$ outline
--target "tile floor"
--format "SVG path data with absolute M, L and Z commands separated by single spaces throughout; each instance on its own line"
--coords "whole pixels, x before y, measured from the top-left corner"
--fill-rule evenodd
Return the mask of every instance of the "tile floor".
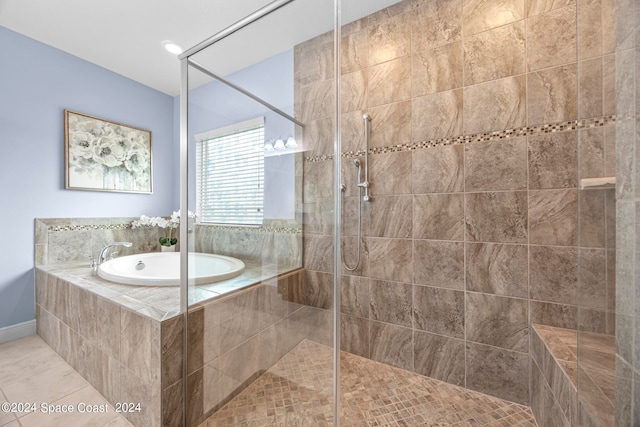
M 529 408 L 468 390 L 346 353 L 341 354 L 341 425 L 345 427 L 360 426 L 455 426 L 536 427 L 535 422 Z M 90 414 L 77 412 L 78 404 L 105 405 L 106 400 L 36 335 L 0 345 L 0 402 L 37 402 L 38 412 L 17 414 L 0 411 L 0 427 L 124 427 L 132 425 L 109 404 L 107 413 Z M 247 388 L 206 421 L 200 427 L 229 426 L 330 426 L 332 421 L 332 361 L 330 348 L 311 341 L 305 340 Z M 46 414 L 41 411 L 42 403 L 54 405 L 70 405 L 77 411 L 71 414 Z
M 108 403 L 105 398 L 75 371 L 42 340 L 37 336 L 32 336 L 0 345 L 0 405 L 7 403 L 36 403 L 37 411 L 19 413 L 5 412 L 0 407 L 0 427 L 131 427 L 132 425 Z M 74 413 L 45 413 L 41 404 L 51 405 L 70 406 L 74 409 Z M 78 409 L 82 410 L 81 404 L 92 405 L 105 405 L 108 412 L 98 413 L 79 413 Z
M 343 352 L 341 356 L 341 383 L 342 393 L 340 413 L 342 426 L 493 426 L 498 427 L 537 426 L 529 408 L 465 389 Z M 332 422 L 332 352 L 330 348 L 306 339 L 253 383 L 204 422 L 199 427 L 232 426 L 329 426 Z

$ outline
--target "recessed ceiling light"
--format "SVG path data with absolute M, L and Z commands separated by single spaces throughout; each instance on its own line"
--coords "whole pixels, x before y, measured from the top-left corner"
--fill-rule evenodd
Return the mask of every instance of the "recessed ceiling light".
M 183 50 L 179 45 L 174 42 L 167 40 L 166 40 L 162 42 L 162 44 L 167 51 L 175 55 L 180 55 L 183 51 Z

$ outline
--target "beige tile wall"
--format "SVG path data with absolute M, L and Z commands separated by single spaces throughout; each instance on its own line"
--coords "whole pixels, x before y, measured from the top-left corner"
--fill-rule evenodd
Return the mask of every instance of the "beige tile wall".
M 638 275 L 638 236 L 639 214 L 638 193 L 640 178 L 637 147 L 640 142 L 640 84 L 640 4 L 632 0 L 616 0 L 615 18 L 616 22 L 616 88 L 618 95 L 616 101 L 617 111 L 619 118 L 616 128 L 617 140 L 617 172 L 616 211 L 617 223 L 616 310 L 616 425 L 637 425 L 640 421 L 640 348 L 638 337 L 640 331 L 639 324 L 638 294 L 640 275 Z
M 343 176 L 343 253 L 350 266 L 356 261 L 358 193 L 352 157 L 362 157 L 364 146 L 362 113 L 372 115 L 370 168 L 373 202 L 363 206 L 363 260 L 355 273 L 344 270 L 341 293 L 341 339 L 344 350 L 516 402 L 529 403 L 529 323 L 577 328 L 578 284 L 588 290 L 579 319 L 583 329 L 613 334 L 615 240 L 613 196 L 603 191 L 588 193 L 578 191 L 578 178 L 613 175 L 615 159 L 615 102 L 615 33 L 607 2 L 496 0 L 407 0 L 343 27 L 341 46 L 341 128 Z M 314 281 L 307 303 L 329 309 L 332 285 L 333 245 L 331 222 L 333 187 L 332 38 L 327 34 L 295 47 L 295 114 L 306 124 L 304 140 L 309 147 L 304 170 L 304 266 Z

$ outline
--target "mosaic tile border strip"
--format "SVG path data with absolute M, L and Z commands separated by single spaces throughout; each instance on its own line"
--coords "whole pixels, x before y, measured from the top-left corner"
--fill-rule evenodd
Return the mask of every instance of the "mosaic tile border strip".
M 252 227 L 230 226 L 213 225 L 203 224 L 197 224 L 201 226 L 218 230 L 241 231 L 259 233 L 292 234 L 302 234 L 302 228 L 287 228 L 265 227 Z M 98 230 L 131 229 L 132 229 L 131 224 L 97 224 L 95 225 L 76 225 L 50 226 L 47 231 L 49 232 L 89 231 Z M 153 227 L 145 227 L 149 229 Z
M 48 232 L 56 232 L 79 231 L 105 230 L 122 229 L 128 229 L 132 228 L 130 224 L 94 224 L 90 225 L 84 224 L 86 225 L 75 225 L 53 226 L 48 226 Z
M 453 145 L 500 140 L 539 134 L 544 134 L 574 130 L 595 128 L 612 125 L 616 124 L 616 115 L 579 120 L 575 120 L 529 127 L 527 126 L 519 128 L 493 132 L 473 134 L 418 142 L 413 144 L 409 143 L 382 147 L 376 147 L 369 150 L 369 154 L 382 154 L 396 152 L 411 151 L 421 149 Z M 305 162 L 317 162 L 333 160 L 334 155 L 322 155 L 305 157 Z M 341 157 L 348 158 L 364 155 L 364 150 L 358 151 L 346 151 L 341 153 Z
M 198 224 L 198 226 L 203 227 L 210 229 L 230 231 L 239 231 L 257 233 L 264 233 L 287 234 L 302 234 L 302 228 L 288 228 L 266 227 L 253 227 L 233 226 L 229 226 L 209 224 Z

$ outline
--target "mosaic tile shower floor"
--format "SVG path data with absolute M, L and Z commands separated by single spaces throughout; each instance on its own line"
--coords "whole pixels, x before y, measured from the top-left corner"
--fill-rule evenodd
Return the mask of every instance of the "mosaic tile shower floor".
M 533 427 L 537 425 L 529 408 L 452 385 L 347 353 L 341 352 L 341 426 L 347 427 L 364 426 L 430 426 L 435 427 L 452 426 Z M 285 356 L 275 365 L 203 423 L 199 427 L 236 426 L 332 426 L 332 349 L 309 340 L 305 340 Z

